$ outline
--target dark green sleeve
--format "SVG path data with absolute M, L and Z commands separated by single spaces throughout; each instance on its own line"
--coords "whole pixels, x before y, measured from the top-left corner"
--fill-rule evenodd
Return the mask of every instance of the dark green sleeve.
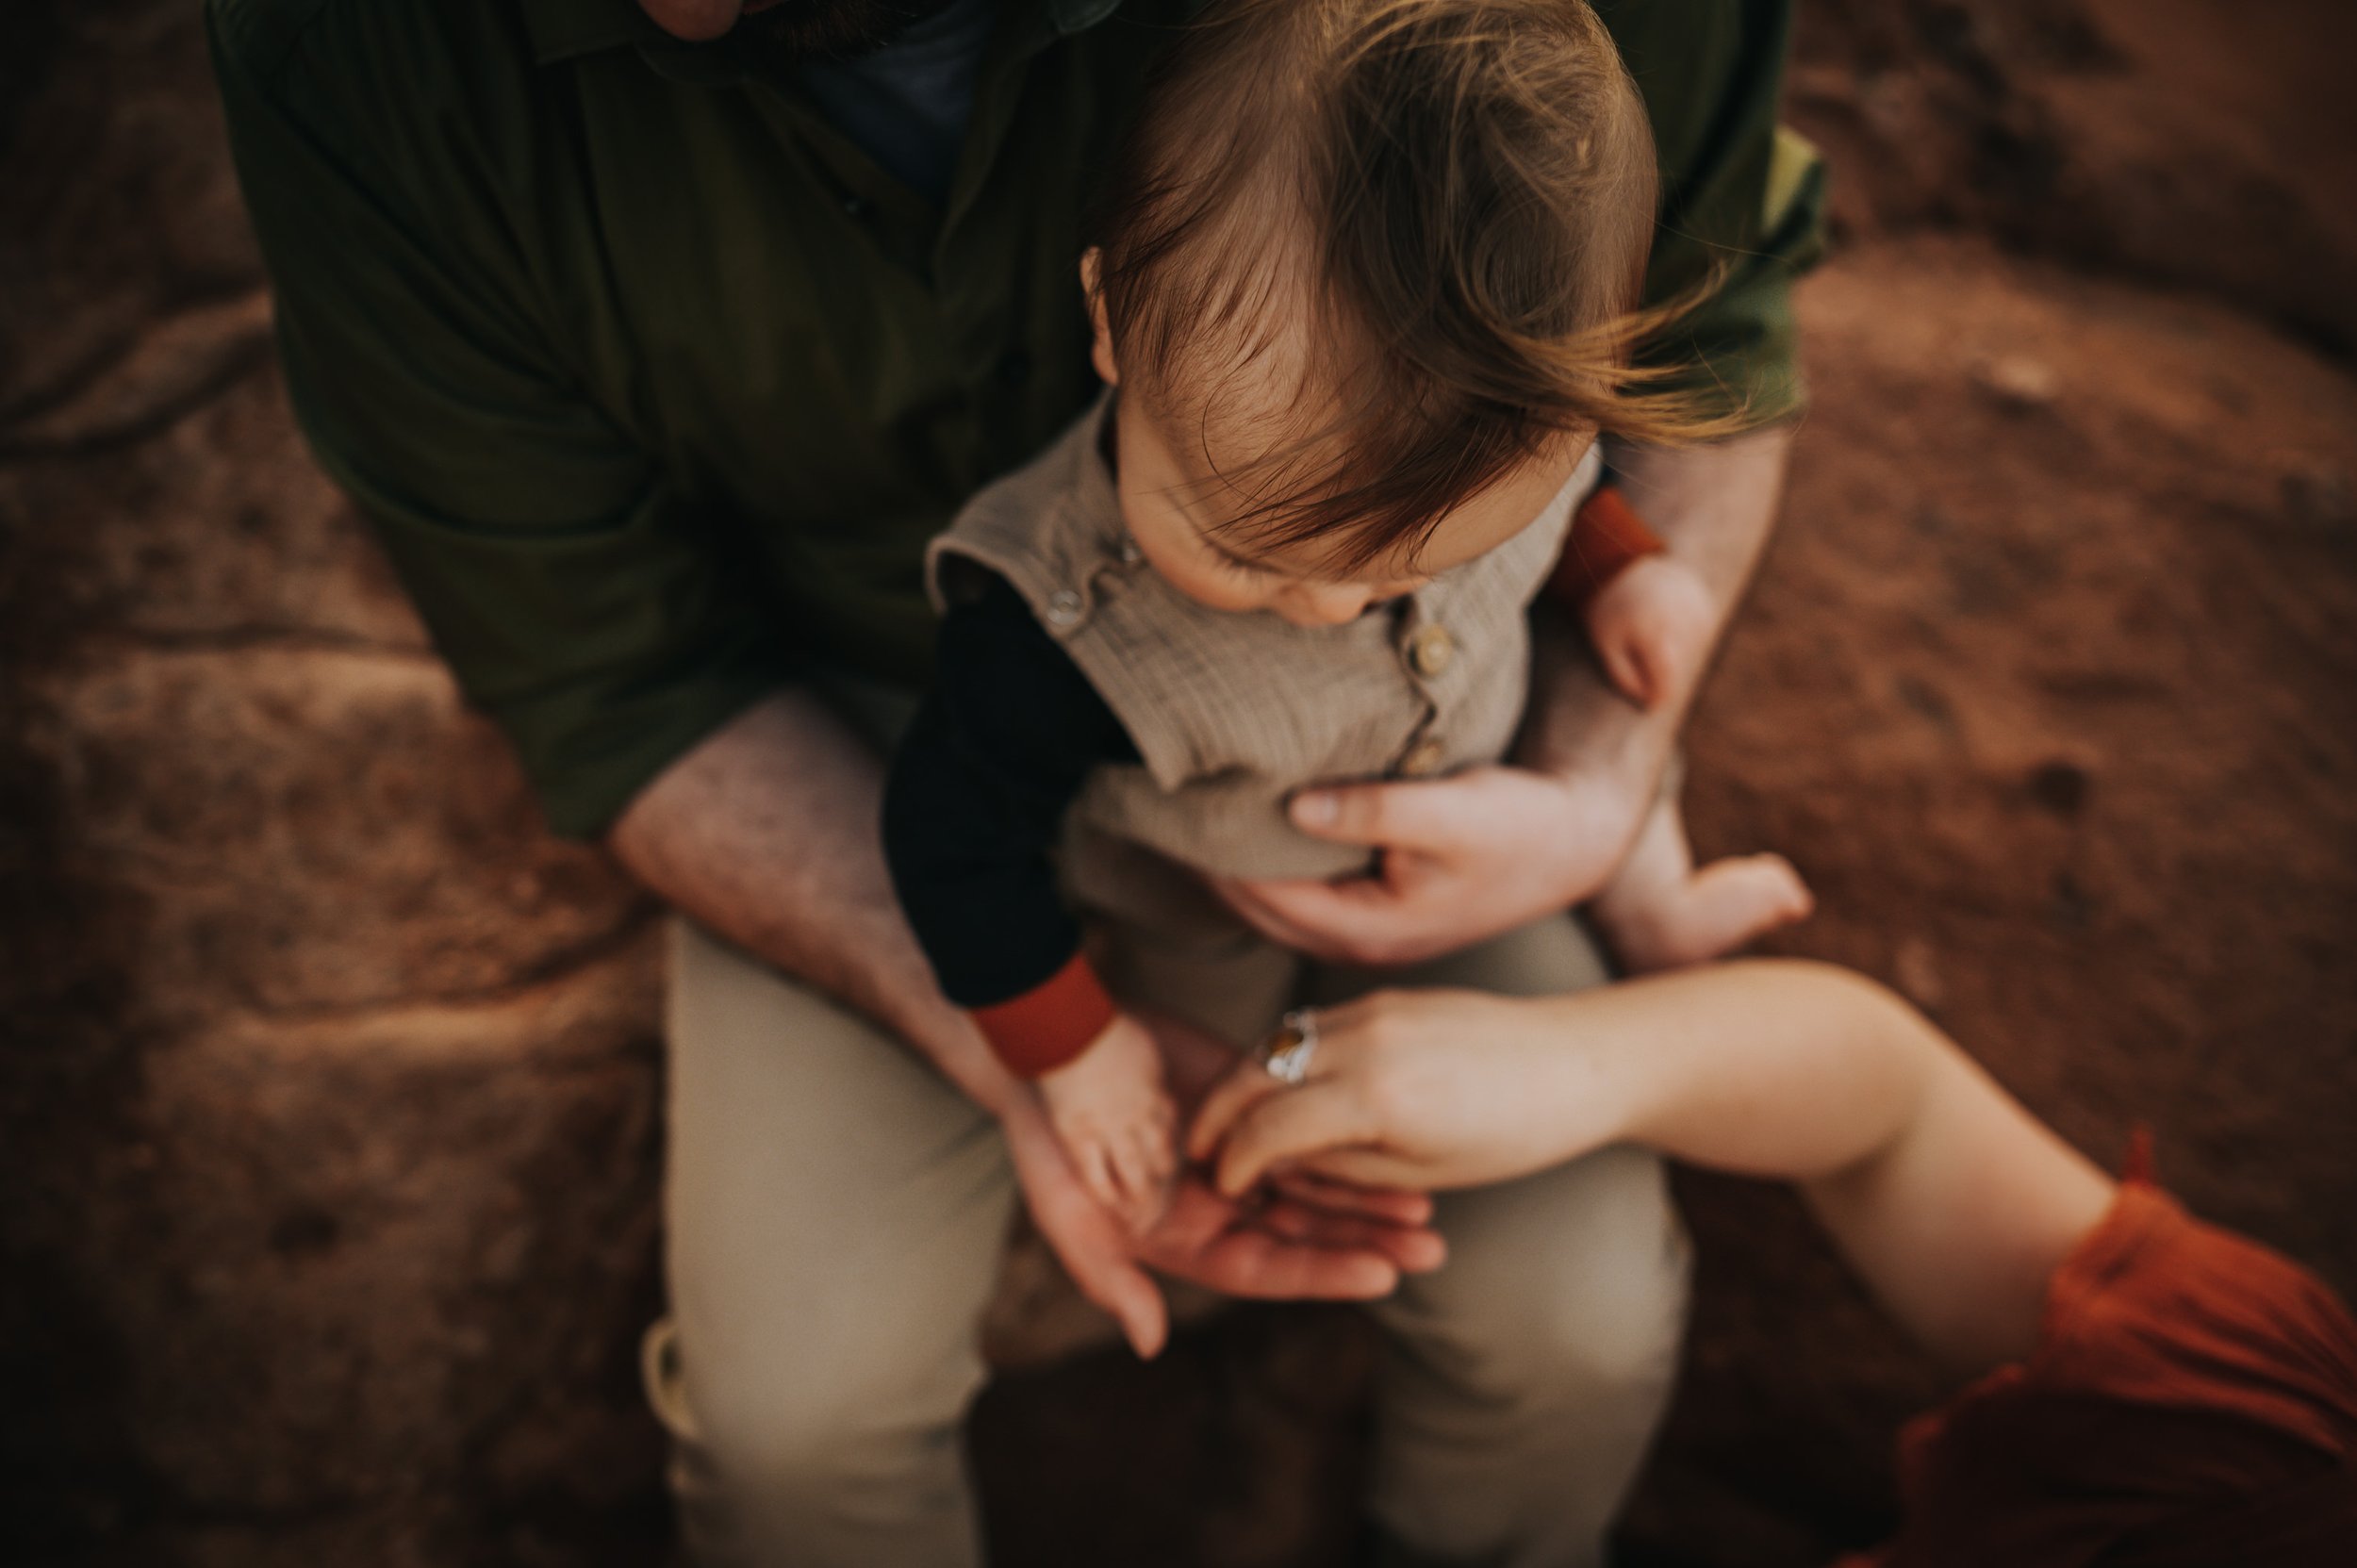
M 1683 367 L 1674 384 L 1700 391 L 1713 410 L 1740 409 L 1748 424 L 1766 424 L 1797 412 L 1805 400 L 1789 288 L 1821 254 L 1824 173 L 1812 149 L 1776 122 L 1790 25 L 1791 0 L 1600 0 L 1597 5 L 1646 101 L 1662 173 L 1662 218 L 1647 278 L 1646 302 L 1663 304 L 1707 288 L 1706 303 L 1644 350 L 1646 362 Z
M 598 834 L 663 767 L 783 679 L 788 662 L 776 633 L 733 591 L 712 528 L 635 441 L 577 389 L 527 249 L 499 210 L 530 126 L 471 124 L 437 39 L 417 37 L 421 7 L 302 4 L 292 0 L 207 0 L 215 63 L 243 190 L 275 286 L 280 340 L 293 408 L 321 463 L 370 520 L 465 694 L 506 730 L 558 833 Z M 483 74 L 503 47 L 522 61 L 521 44 L 487 35 L 463 70 Z M 514 90 L 520 99 L 532 87 L 521 67 Z

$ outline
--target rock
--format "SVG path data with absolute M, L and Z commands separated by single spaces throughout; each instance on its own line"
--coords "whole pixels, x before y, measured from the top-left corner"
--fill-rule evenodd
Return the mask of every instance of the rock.
M 54 454 L 0 463 L 0 530 L 14 536 L 14 568 L 41 592 L 25 596 L 0 637 L 23 657 L 45 663 L 95 643 L 127 640 L 183 649 L 225 649 L 276 642 L 343 651 L 422 652 L 426 637 L 387 565 L 346 502 L 311 463 L 297 435 L 275 371 L 260 364 L 149 439 L 78 460 Z
M 240 297 L 192 308 L 150 328 L 130 344 L 119 360 L 103 368 L 57 405 L 19 422 L 0 439 L 0 451 L 26 454 L 61 453 L 124 444 L 169 424 L 235 379 L 264 363 L 271 350 L 271 301 L 266 290 L 257 289 Z
M 1788 113 L 1834 159 L 1836 208 L 1844 231 L 1863 238 L 1934 224 L 1994 232 L 2019 248 L 2219 294 L 2347 351 L 2357 346 L 2357 304 L 2341 282 L 2357 270 L 2357 213 L 2339 194 L 2357 186 L 2357 130 L 2340 63 L 2357 56 L 2357 12 L 2336 0 L 2296 0 L 2259 8 L 2217 0 L 1819 0 L 1800 8 Z
M 577 1539 L 593 1520 L 612 1528 L 651 1510 L 657 1448 L 637 1396 L 626 1321 L 651 1315 L 657 1070 L 651 944 L 642 943 L 564 976 L 460 1005 L 414 1005 L 292 1020 L 232 1016 L 142 1055 L 136 1096 L 115 1125 L 47 1150 L 58 1187 L 10 1217 L 12 1250 L 38 1240 L 43 1266 L 12 1277 L 34 1300 L 78 1324 L 58 1353 L 107 1395 L 108 1457 L 139 1481 L 111 1513 L 68 1518 L 89 1545 L 130 1561 L 276 1562 L 333 1542 L 347 1561 L 432 1563 L 475 1550 L 493 1527 Z M 567 1510 L 570 1526 L 532 1524 L 538 1512 Z
M 2060 390 L 2060 382 L 2052 368 L 2041 361 L 2019 355 L 2005 355 L 1981 365 L 1976 371 L 1976 380 L 1999 404 L 2022 412 L 2037 411 L 2052 404 Z
M 654 1309 L 658 1088 L 651 911 L 594 852 L 550 842 L 496 736 L 463 710 L 376 550 L 303 452 L 262 344 L 261 278 L 222 144 L 196 8 L 178 0 L 0 7 L 0 1205 L 1 1501 L 29 1561 L 204 1568 L 646 1564 L 666 1550 L 656 1434 L 634 1386 L 636 1336 Z M 2163 1173 L 2197 1206 L 2357 1285 L 2346 1129 L 2357 1118 L 2346 955 L 2357 841 L 2349 454 L 2357 449 L 2357 382 L 2328 351 L 2357 340 L 2349 7 L 2190 0 L 1813 0 L 1802 9 L 1792 111 L 1831 152 L 1845 255 L 1803 295 L 1817 405 L 1803 434 L 1786 525 L 1692 733 L 1689 810 L 1703 850 L 1784 849 L 1817 887 L 1819 915 L 1776 943 L 1899 982 L 2064 1133 L 2108 1160 L 2137 1121 L 2159 1130 Z M 1187 1334 L 1153 1367 L 1129 1362 L 1033 1237 L 1017 1242 L 985 1337 L 1011 1375 L 984 1399 L 975 1439 L 1001 1565 L 1345 1562 L 1375 1343 L 1357 1316 L 1247 1309 Z M 1684 1180 L 1702 1269 L 1689 1374 L 1628 1529 L 1632 1546 L 1689 1565 L 1816 1563 L 1887 1522 L 1890 1430 L 1939 1390 L 1777 1191 Z
M 2313 456 L 2291 461 L 2280 477 L 2280 491 L 2285 510 L 2296 520 L 2319 527 L 2344 528 L 2357 520 L 2357 500 L 2353 500 L 2349 470 L 2339 461 Z
M 263 278 L 223 142 L 200 8 L 172 0 L 104 0 L 89 5 L 43 4 L 11 7 L 11 26 L 0 44 L 15 44 L 33 70 L 0 69 L 15 136 L 0 145 L 0 211 L 9 214 L 9 243 L 0 247 L 0 428 L 70 400 L 147 335 L 151 323 L 188 309 L 248 298 Z
M 157 1018 L 193 1021 L 234 1008 L 281 1015 L 488 994 L 535 974 L 561 972 L 631 936 L 649 907 L 596 852 L 546 839 L 502 742 L 482 721 L 464 718 L 446 671 L 420 655 L 334 652 L 300 647 L 139 652 L 35 685 L 54 727 L 39 749 L 67 780 L 77 805 L 78 875 L 144 898 L 140 981 Z

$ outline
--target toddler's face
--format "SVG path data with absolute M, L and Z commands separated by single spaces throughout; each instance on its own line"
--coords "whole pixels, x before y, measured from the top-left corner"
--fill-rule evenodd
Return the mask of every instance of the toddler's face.
M 1337 567 L 1331 541 L 1315 539 L 1279 546 L 1258 543 L 1248 529 L 1230 528 L 1232 497 L 1210 475 L 1211 461 L 1164 424 L 1147 402 L 1131 398 L 1117 407 L 1114 436 L 1118 491 L 1126 526 L 1146 561 L 1177 589 L 1211 609 L 1235 613 L 1269 611 L 1302 628 L 1347 623 L 1376 603 L 1412 593 L 1430 579 L 1502 545 L 1531 523 L 1569 479 L 1586 447 L 1584 442 L 1523 468 L 1447 514 L 1419 545 L 1352 570 Z

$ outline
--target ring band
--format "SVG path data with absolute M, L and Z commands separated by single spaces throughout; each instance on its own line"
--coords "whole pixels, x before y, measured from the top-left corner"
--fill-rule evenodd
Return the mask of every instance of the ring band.
M 1306 1079 L 1319 1042 L 1314 1012 L 1307 1008 L 1286 1013 L 1278 1028 L 1255 1052 L 1267 1074 L 1289 1086 L 1298 1085 Z

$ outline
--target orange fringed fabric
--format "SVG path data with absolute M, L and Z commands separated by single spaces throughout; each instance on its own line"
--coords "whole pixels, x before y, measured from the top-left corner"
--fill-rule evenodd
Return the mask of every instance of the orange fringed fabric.
M 2106 1217 L 2054 1274 L 2040 1346 L 2026 1362 L 1992 1374 L 1947 1408 L 1914 1421 L 1901 1437 L 1902 1533 L 1879 1553 L 1848 1560 L 1843 1568 L 2343 1568 L 2357 1562 L 2357 1319 L 2319 1279 L 2259 1244 L 2194 1220 L 2157 1188 L 2132 1179 Z

